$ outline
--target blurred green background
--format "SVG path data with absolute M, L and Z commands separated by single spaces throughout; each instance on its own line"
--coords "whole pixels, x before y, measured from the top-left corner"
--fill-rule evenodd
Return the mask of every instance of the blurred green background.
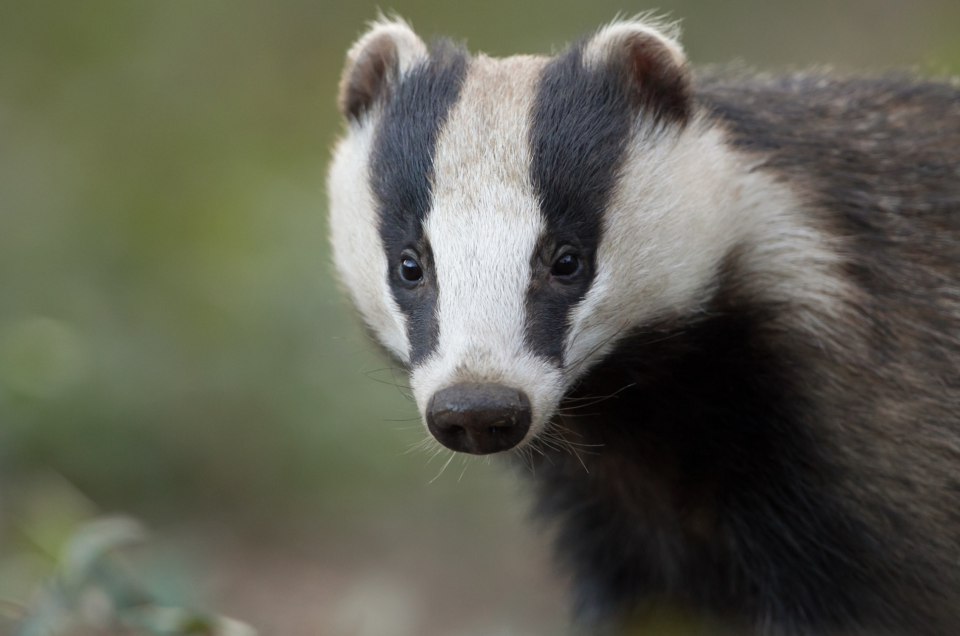
M 331 145 L 341 126 L 334 98 L 344 52 L 376 12 L 374 4 L 331 0 L 3 1 L 0 5 L 0 601 L 24 602 L 55 561 L 56 546 L 80 520 L 106 512 L 133 513 L 156 529 L 155 557 L 147 569 L 170 602 L 209 606 L 239 617 L 267 633 L 371 636 L 557 634 L 564 628 L 562 589 L 547 565 L 545 538 L 524 521 L 524 494 L 498 463 L 455 461 L 433 482 L 446 458 L 403 452 L 424 435 L 397 376 L 363 335 L 331 276 L 325 232 L 324 175 Z M 960 3 L 955 0 L 815 0 L 800 2 L 679 0 L 652 4 L 611 0 L 522 2 L 495 0 L 481 3 L 409 1 L 380 6 L 408 18 L 421 35 L 448 34 L 466 40 L 471 50 L 498 55 L 550 52 L 612 18 L 655 8 L 683 22 L 683 44 L 696 64 L 738 61 L 763 70 L 829 65 L 844 70 L 911 66 L 937 76 L 960 72 Z

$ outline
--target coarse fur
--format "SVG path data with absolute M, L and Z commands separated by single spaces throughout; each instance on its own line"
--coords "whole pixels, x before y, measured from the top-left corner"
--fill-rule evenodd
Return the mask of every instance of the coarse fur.
M 472 56 L 445 40 L 426 47 L 402 20 L 380 20 L 350 51 L 339 100 L 348 128 L 336 148 L 329 178 L 331 237 L 337 271 L 370 329 L 387 349 L 410 368 L 413 393 L 422 414 L 434 393 L 459 382 L 497 382 L 528 394 L 534 421 L 520 451 L 531 454 L 539 512 L 556 523 L 559 559 L 572 571 L 577 612 L 583 621 L 603 623 L 657 600 L 747 623 L 759 634 L 960 634 L 960 91 L 955 85 L 907 77 L 843 78 L 817 73 L 772 77 L 690 71 L 677 41 L 656 24 L 618 21 L 552 58 Z M 572 277 L 554 277 L 550 265 L 563 254 L 576 254 L 580 267 Z M 416 258 L 424 273 L 414 284 L 398 274 L 401 258 Z

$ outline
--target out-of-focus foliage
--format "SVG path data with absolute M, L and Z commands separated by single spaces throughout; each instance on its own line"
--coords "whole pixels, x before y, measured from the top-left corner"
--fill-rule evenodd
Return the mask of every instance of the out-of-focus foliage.
M 177 606 L 190 601 L 188 578 L 182 567 L 169 567 L 172 558 L 147 545 L 147 533 L 140 523 L 129 517 L 121 516 L 94 518 L 95 506 L 58 475 L 48 474 L 32 479 L 29 488 L 17 494 L 16 501 L 5 507 L 13 534 L 0 556 L 0 633 L 16 636 L 83 636 L 91 634 L 161 636 L 196 634 L 211 636 L 256 636 L 255 630 L 237 621 Z
M 428 486 L 446 459 L 402 452 L 423 435 L 403 382 L 365 339 L 331 277 L 325 234 L 324 169 L 340 124 L 334 103 L 344 50 L 376 13 L 375 5 L 341 0 L 87 0 L 4 0 L 0 13 L 0 599 L 22 600 L 54 572 L 57 551 L 79 522 L 107 509 L 130 512 L 184 534 L 212 519 L 225 519 L 234 534 L 309 536 L 331 554 L 345 554 L 339 605 L 347 631 L 372 635 L 426 633 L 426 614 L 454 634 L 456 616 L 493 616 L 473 631 L 492 633 L 534 604 L 529 582 L 515 608 L 493 594 L 488 610 L 442 602 L 448 611 L 411 610 L 418 589 L 403 578 L 415 568 L 426 581 L 491 577 L 483 589 L 505 589 L 523 579 L 523 541 L 538 542 L 521 524 L 509 481 L 488 464 L 452 462 L 443 478 Z M 466 39 L 471 49 L 497 54 L 545 52 L 620 15 L 656 8 L 684 21 L 684 44 L 696 64 L 740 60 L 763 69 L 831 63 L 846 68 L 916 65 L 936 74 L 960 70 L 960 5 L 952 0 L 811 0 L 804 2 L 673 0 L 662 3 L 492 0 L 484 3 L 405 1 L 383 6 L 409 18 L 424 36 L 443 33 Z M 400 553 L 389 574 L 355 574 L 358 563 Z M 369 607 L 399 607 L 378 624 Z M 0 616 L 17 611 L 0 600 Z M 168 602 L 189 607 L 190 597 Z M 363 539 L 357 527 L 377 533 Z
M 321 7 L 311 3 L 13 3 L 0 7 L 0 354 L 5 447 L 9 464 L 49 464 L 107 505 L 159 508 L 188 505 L 262 509 L 321 486 L 329 498 L 349 498 L 381 471 L 377 464 L 397 446 L 382 421 L 395 407 L 369 403 L 369 385 L 358 372 L 376 367 L 329 277 L 324 236 L 323 169 L 334 123 L 320 83 L 339 63 L 338 54 L 316 45 L 324 39 Z

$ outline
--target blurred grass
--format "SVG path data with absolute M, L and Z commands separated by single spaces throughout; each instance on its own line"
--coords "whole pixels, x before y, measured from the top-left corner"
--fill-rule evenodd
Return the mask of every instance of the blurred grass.
M 337 517 L 347 525 L 376 522 L 378 511 L 418 510 L 429 528 L 433 505 L 412 506 L 426 497 L 468 519 L 482 519 L 510 489 L 483 463 L 453 465 L 442 480 L 426 488 L 441 463 L 400 454 L 422 434 L 415 411 L 371 343 L 366 342 L 330 274 L 325 233 L 324 173 L 330 145 L 340 127 L 334 97 L 344 51 L 377 10 L 367 3 L 294 0 L 91 0 L 87 2 L 6 0 L 0 4 L 0 497 L 0 546 L 16 545 L 10 519 L 25 518 L 8 504 L 29 491 L 37 473 L 61 475 L 97 509 L 131 511 L 159 523 L 226 515 L 265 529 L 312 513 Z M 684 20 L 684 44 L 697 64 L 736 60 L 764 69 L 825 64 L 851 69 L 911 65 L 940 74 L 960 71 L 960 4 L 952 0 L 799 2 L 673 0 L 659 4 L 660 11 Z M 488 53 L 547 52 L 615 17 L 658 7 L 636 2 L 493 2 L 481 3 L 403 2 L 383 6 L 409 18 L 422 35 L 449 33 Z

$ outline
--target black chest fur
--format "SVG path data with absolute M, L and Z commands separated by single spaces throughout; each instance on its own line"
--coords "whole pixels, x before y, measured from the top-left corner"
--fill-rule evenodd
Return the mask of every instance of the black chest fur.
M 565 562 L 574 572 L 578 602 L 585 617 L 609 615 L 647 599 L 666 600 L 700 610 L 796 629 L 859 624 L 883 616 L 886 624 L 899 622 L 884 581 L 891 564 L 868 530 L 842 503 L 833 485 L 844 476 L 822 451 L 832 443 L 810 425 L 817 411 L 800 382 L 809 362 L 773 345 L 778 337 L 767 332 L 768 312 L 738 310 L 720 305 L 696 322 L 636 334 L 587 377 L 566 403 L 557 431 L 576 445 L 579 458 L 557 452 L 540 458 L 534 467 L 541 513 L 559 520 L 558 547 Z

